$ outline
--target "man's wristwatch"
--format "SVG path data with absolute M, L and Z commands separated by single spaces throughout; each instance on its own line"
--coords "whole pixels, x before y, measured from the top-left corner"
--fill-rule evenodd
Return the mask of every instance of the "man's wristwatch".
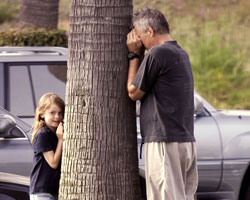
M 130 60 L 136 58 L 140 58 L 140 55 L 137 54 L 133 52 L 129 52 L 128 55 L 128 59 Z

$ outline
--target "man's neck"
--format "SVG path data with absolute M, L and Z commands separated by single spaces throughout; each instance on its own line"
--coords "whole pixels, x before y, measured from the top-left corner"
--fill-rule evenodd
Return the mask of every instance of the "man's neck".
M 173 40 L 169 34 L 159 34 L 155 36 L 155 45 L 159 45 L 169 41 L 173 41 Z

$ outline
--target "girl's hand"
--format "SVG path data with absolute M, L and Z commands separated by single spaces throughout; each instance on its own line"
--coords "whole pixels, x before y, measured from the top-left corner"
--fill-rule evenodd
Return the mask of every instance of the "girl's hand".
M 62 153 L 63 137 L 64 127 L 63 129 L 63 124 L 61 121 L 57 128 L 56 133 L 58 140 L 58 141 L 55 153 L 52 149 L 51 151 L 43 152 L 43 156 L 44 156 L 46 161 L 49 165 L 52 168 L 56 170 L 60 162 L 60 160 Z
M 61 121 L 57 128 L 56 133 L 58 140 L 63 140 L 63 136 L 64 130 L 63 124 Z

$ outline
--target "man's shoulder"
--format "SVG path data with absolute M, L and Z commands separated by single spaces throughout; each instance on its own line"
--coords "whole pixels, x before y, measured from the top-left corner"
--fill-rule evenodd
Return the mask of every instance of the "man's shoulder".
M 156 56 L 157 58 L 158 55 L 174 52 L 178 49 L 176 49 L 178 46 L 176 41 L 168 41 L 170 42 L 166 42 L 162 44 L 154 46 L 150 49 L 149 54 L 153 56 Z

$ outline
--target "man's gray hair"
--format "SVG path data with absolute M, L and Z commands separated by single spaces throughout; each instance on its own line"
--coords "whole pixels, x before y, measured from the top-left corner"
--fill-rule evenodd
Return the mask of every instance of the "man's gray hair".
M 166 18 L 165 17 L 159 10 L 152 8 L 147 7 L 145 8 L 140 9 L 134 13 L 133 18 L 133 26 L 135 27 L 142 32 L 146 32 L 148 26 L 150 26 L 156 33 L 163 34 L 169 33 L 169 25 Z

